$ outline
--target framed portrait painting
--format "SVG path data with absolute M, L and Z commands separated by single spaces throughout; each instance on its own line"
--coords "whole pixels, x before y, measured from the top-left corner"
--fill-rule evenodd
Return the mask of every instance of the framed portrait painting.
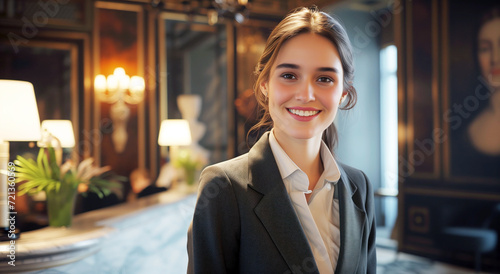
M 445 168 L 447 177 L 458 182 L 481 182 L 489 184 L 495 184 L 500 183 L 500 119 L 500 46 L 500 3 L 493 1 L 480 0 L 472 2 L 468 1 L 446 1 L 443 8 L 444 16 L 443 34 L 444 79 L 443 83 L 445 94 L 443 101 L 443 124 L 449 136 L 449 141 L 445 147 Z

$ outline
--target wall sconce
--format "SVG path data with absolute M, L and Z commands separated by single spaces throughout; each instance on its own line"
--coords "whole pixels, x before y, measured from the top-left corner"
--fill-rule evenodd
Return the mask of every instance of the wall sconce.
M 125 103 L 132 104 L 137 104 L 143 101 L 144 98 L 145 84 L 144 78 L 139 76 L 130 76 L 126 74 L 124 69 L 119 67 L 114 70 L 114 74 L 105 77 L 104 75 L 96 75 L 94 83 L 94 87 L 96 94 L 100 101 L 112 104 L 110 111 L 110 115 L 113 122 L 113 128 L 112 139 L 116 152 L 120 153 L 124 151 L 128 136 L 126 129 L 127 124 L 130 114 L 130 110 Z
M 9 217 L 10 215 L 8 199 L 9 195 L 14 195 L 15 191 L 12 191 L 14 179 L 13 168 L 10 163 L 9 146 L 9 141 L 33 141 L 41 139 L 40 128 L 40 122 L 33 85 L 30 82 L 9 80 L 0 80 L 0 241 L 11 240 L 15 239 L 19 237 L 19 232 L 9 233 Z

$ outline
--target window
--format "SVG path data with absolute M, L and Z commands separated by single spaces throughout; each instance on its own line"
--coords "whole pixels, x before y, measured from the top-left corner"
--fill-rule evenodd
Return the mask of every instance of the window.
M 381 185 L 382 189 L 388 193 L 397 193 L 398 183 L 398 112 L 397 108 L 398 104 L 397 95 L 397 48 L 393 45 L 388 45 L 383 47 L 380 53 L 380 71 L 381 79 L 380 83 L 381 121 L 381 174 L 382 178 Z M 385 226 L 391 229 L 396 219 L 397 211 L 397 200 L 393 198 L 387 198 L 383 200 L 382 211 L 385 217 Z

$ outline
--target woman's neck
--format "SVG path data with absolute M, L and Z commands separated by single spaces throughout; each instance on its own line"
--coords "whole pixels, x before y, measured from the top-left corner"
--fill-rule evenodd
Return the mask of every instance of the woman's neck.
M 276 139 L 282 148 L 290 158 L 302 171 L 306 173 L 309 179 L 309 189 L 313 190 L 323 171 L 323 166 L 320 155 L 321 137 L 317 137 L 309 139 L 300 139 L 290 138 L 283 134 L 278 133 L 274 132 Z

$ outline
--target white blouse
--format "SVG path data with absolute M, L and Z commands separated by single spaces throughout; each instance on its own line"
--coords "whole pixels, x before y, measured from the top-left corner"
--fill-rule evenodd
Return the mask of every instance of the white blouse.
M 311 193 L 308 189 L 309 181 L 307 176 L 288 156 L 277 141 L 272 130 L 269 136 L 270 145 L 279 169 L 282 178 L 296 213 L 307 238 L 320 273 L 334 273 L 337 263 L 340 247 L 340 236 L 339 205 L 338 198 L 334 197 L 336 184 L 340 178 L 340 172 L 336 162 L 325 143 L 322 142 L 320 150 L 321 159 L 323 163 L 324 170 L 315 187 L 308 203 L 305 197 L 305 193 Z

